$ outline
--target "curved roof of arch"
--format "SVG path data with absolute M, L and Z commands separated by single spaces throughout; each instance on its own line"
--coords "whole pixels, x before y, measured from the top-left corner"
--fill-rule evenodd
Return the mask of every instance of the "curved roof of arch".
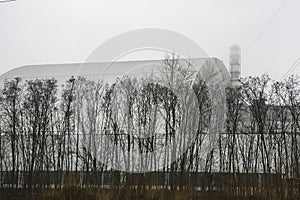
M 114 80 L 124 74 L 137 73 L 141 73 L 141 69 L 144 67 L 150 67 L 156 65 L 161 65 L 163 60 L 138 60 L 136 61 L 126 61 L 110 62 L 82 63 L 54 64 L 32 65 L 28 65 L 15 68 L 5 73 L 0 76 L 0 85 L 4 85 L 3 84 L 5 80 L 13 79 L 18 77 L 24 80 L 37 79 L 52 78 L 56 78 L 59 82 L 63 82 L 67 80 L 73 76 L 76 77 L 77 75 L 86 77 L 90 79 L 96 79 L 100 77 L 107 80 Z M 230 75 L 226 67 L 220 59 L 216 58 L 193 58 L 189 60 L 195 70 L 199 70 L 202 75 L 207 76 L 209 73 L 209 78 L 217 82 L 221 82 L 224 84 L 229 84 L 230 80 Z

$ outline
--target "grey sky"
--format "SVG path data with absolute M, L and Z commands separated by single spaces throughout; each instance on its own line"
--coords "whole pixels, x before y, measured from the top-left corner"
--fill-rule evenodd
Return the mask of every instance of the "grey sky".
M 169 29 L 183 34 L 194 40 L 204 48 L 210 56 L 218 57 L 228 66 L 229 47 L 233 44 L 239 44 L 242 49 L 242 75 L 244 76 L 268 73 L 274 78 L 279 79 L 297 59 L 300 55 L 300 28 L 299 24 L 300 14 L 300 0 L 288 0 L 263 33 L 253 46 L 251 45 L 266 24 L 280 6 L 283 0 L 164 0 L 107 0 L 103 1 L 95 0 L 18 0 L 14 2 L 0 4 L 0 73 L 19 66 L 33 64 L 83 62 L 90 53 L 100 44 L 111 37 L 118 34 L 135 29 L 149 27 Z M 300 74 L 300 65 L 293 73 Z

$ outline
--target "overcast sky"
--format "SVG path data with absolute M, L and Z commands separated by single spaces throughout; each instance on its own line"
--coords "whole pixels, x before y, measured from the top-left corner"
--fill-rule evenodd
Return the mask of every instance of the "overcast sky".
M 162 28 L 172 30 L 184 34 L 202 46 L 210 56 L 218 57 L 228 66 L 229 47 L 233 44 L 239 44 L 242 49 L 242 76 L 267 74 L 278 80 L 300 56 L 300 0 L 288 0 L 276 15 L 274 15 L 284 0 L 160 0 L 46 0 L 18 0 L 10 3 L 0 3 L 0 73 L 19 66 L 32 64 L 84 62 L 88 55 L 100 44 L 115 35 L 138 28 Z M 254 44 L 253 43 L 264 28 L 267 27 Z M 300 74 L 300 66 L 293 73 Z M 273 15 L 273 20 L 267 25 Z

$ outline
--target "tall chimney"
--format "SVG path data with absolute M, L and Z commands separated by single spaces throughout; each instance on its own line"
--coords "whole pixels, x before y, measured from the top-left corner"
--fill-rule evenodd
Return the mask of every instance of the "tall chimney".
M 241 50 L 239 46 L 238 45 L 234 45 L 230 47 L 230 66 L 231 82 L 231 86 L 235 88 L 240 86 L 241 68 Z

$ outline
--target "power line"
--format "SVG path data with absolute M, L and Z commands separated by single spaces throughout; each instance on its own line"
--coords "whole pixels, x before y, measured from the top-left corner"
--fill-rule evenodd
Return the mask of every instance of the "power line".
M 246 52 L 249 52 L 251 49 L 263 34 L 269 26 L 273 20 L 285 4 L 288 0 L 284 0 L 280 6 L 276 11 L 271 17 L 267 23 L 260 32 L 252 43 L 249 47 Z
M 299 67 L 300 61 L 300 57 L 294 62 L 293 66 L 292 64 L 291 66 L 287 72 L 281 77 L 280 81 L 287 77 L 291 72 L 292 74 L 292 70 L 293 72 L 297 67 L 298 65 Z

